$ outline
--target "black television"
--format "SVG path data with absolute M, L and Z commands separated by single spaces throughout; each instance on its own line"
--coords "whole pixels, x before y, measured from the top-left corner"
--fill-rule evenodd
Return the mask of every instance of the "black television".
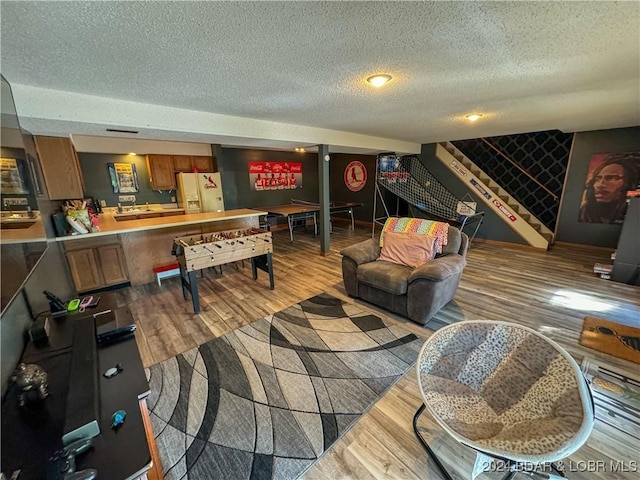
M 0 219 L 0 262 L 1 268 L 0 277 L 0 311 L 3 312 L 18 292 L 47 248 L 46 235 L 43 219 L 39 216 L 38 201 L 39 184 L 33 175 L 35 159 L 32 155 L 28 155 L 24 143 L 23 136 L 16 110 L 10 85 L 1 75 L 0 162 L 0 204 L 2 208 Z
M 35 152 L 28 154 L 23 137 L 25 133 L 20 126 L 10 85 L 4 77 L 0 75 L 1 84 L 0 151 L 0 204 L 2 208 L 0 219 L 0 332 L 2 359 L 1 391 L 5 393 L 7 381 L 22 353 L 25 343 L 25 332 L 34 317 L 25 296 L 22 293 L 26 282 L 38 264 L 47 249 L 47 238 L 43 217 L 39 215 L 38 198 L 43 193 L 34 174 L 37 161 Z

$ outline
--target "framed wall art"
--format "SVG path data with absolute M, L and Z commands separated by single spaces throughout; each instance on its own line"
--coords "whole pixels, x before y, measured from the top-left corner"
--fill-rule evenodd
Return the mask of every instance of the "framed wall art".
M 108 163 L 109 174 L 114 193 L 135 193 L 139 191 L 139 184 L 135 164 L 131 163 Z

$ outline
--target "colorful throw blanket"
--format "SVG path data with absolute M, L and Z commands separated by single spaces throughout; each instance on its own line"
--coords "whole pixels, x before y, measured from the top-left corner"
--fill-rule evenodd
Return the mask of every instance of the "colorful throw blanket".
M 447 245 L 448 237 L 448 223 L 416 218 L 409 218 L 391 217 L 386 220 L 380 236 L 380 246 L 383 246 L 384 237 L 384 233 L 388 231 L 395 232 L 414 233 L 437 237 L 434 245 L 437 253 L 442 253 L 442 246 Z

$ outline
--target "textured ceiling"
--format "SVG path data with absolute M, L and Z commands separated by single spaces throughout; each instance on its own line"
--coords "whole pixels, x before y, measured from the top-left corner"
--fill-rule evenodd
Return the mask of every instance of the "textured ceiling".
M 640 2 L 142 2 L 1 2 L 1 71 L 14 87 L 17 107 L 25 126 L 37 132 L 105 135 L 105 125 L 119 124 L 144 130 L 147 136 L 176 140 L 200 139 L 206 142 L 248 144 L 268 146 L 270 121 L 282 130 L 273 146 L 303 142 L 311 144 L 339 137 L 316 134 L 315 128 L 367 136 L 344 141 L 344 145 L 384 149 L 386 139 L 414 144 L 560 128 L 568 132 L 640 125 Z M 202 116 L 201 126 L 180 128 L 170 123 L 176 108 L 218 114 L 229 118 Z M 81 112 L 70 98 L 50 91 L 36 99 L 33 87 L 83 94 L 82 104 L 92 105 L 93 116 Z M 391 74 L 395 79 L 383 89 L 371 89 L 363 79 L 378 71 Z M 123 100 L 103 122 L 97 96 Z M 233 116 L 267 121 L 247 133 Z M 485 116 L 472 125 L 463 116 L 476 110 Z M 154 111 L 136 108 L 136 103 L 168 107 Z M 238 125 L 237 130 L 219 128 L 218 122 Z M 369 142 L 368 137 L 381 137 L 381 143 Z M 303 135 L 295 126 L 311 127 Z

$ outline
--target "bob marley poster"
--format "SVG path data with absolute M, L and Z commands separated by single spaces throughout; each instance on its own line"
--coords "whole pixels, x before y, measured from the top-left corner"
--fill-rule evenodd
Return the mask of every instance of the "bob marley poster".
M 592 223 L 614 224 L 623 222 L 627 206 L 627 192 L 637 190 L 640 186 L 640 152 L 626 152 L 622 153 L 602 153 L 594 154 L 591 158 L 585 186 L 582 194 L 579 215 L 579 222 Z

